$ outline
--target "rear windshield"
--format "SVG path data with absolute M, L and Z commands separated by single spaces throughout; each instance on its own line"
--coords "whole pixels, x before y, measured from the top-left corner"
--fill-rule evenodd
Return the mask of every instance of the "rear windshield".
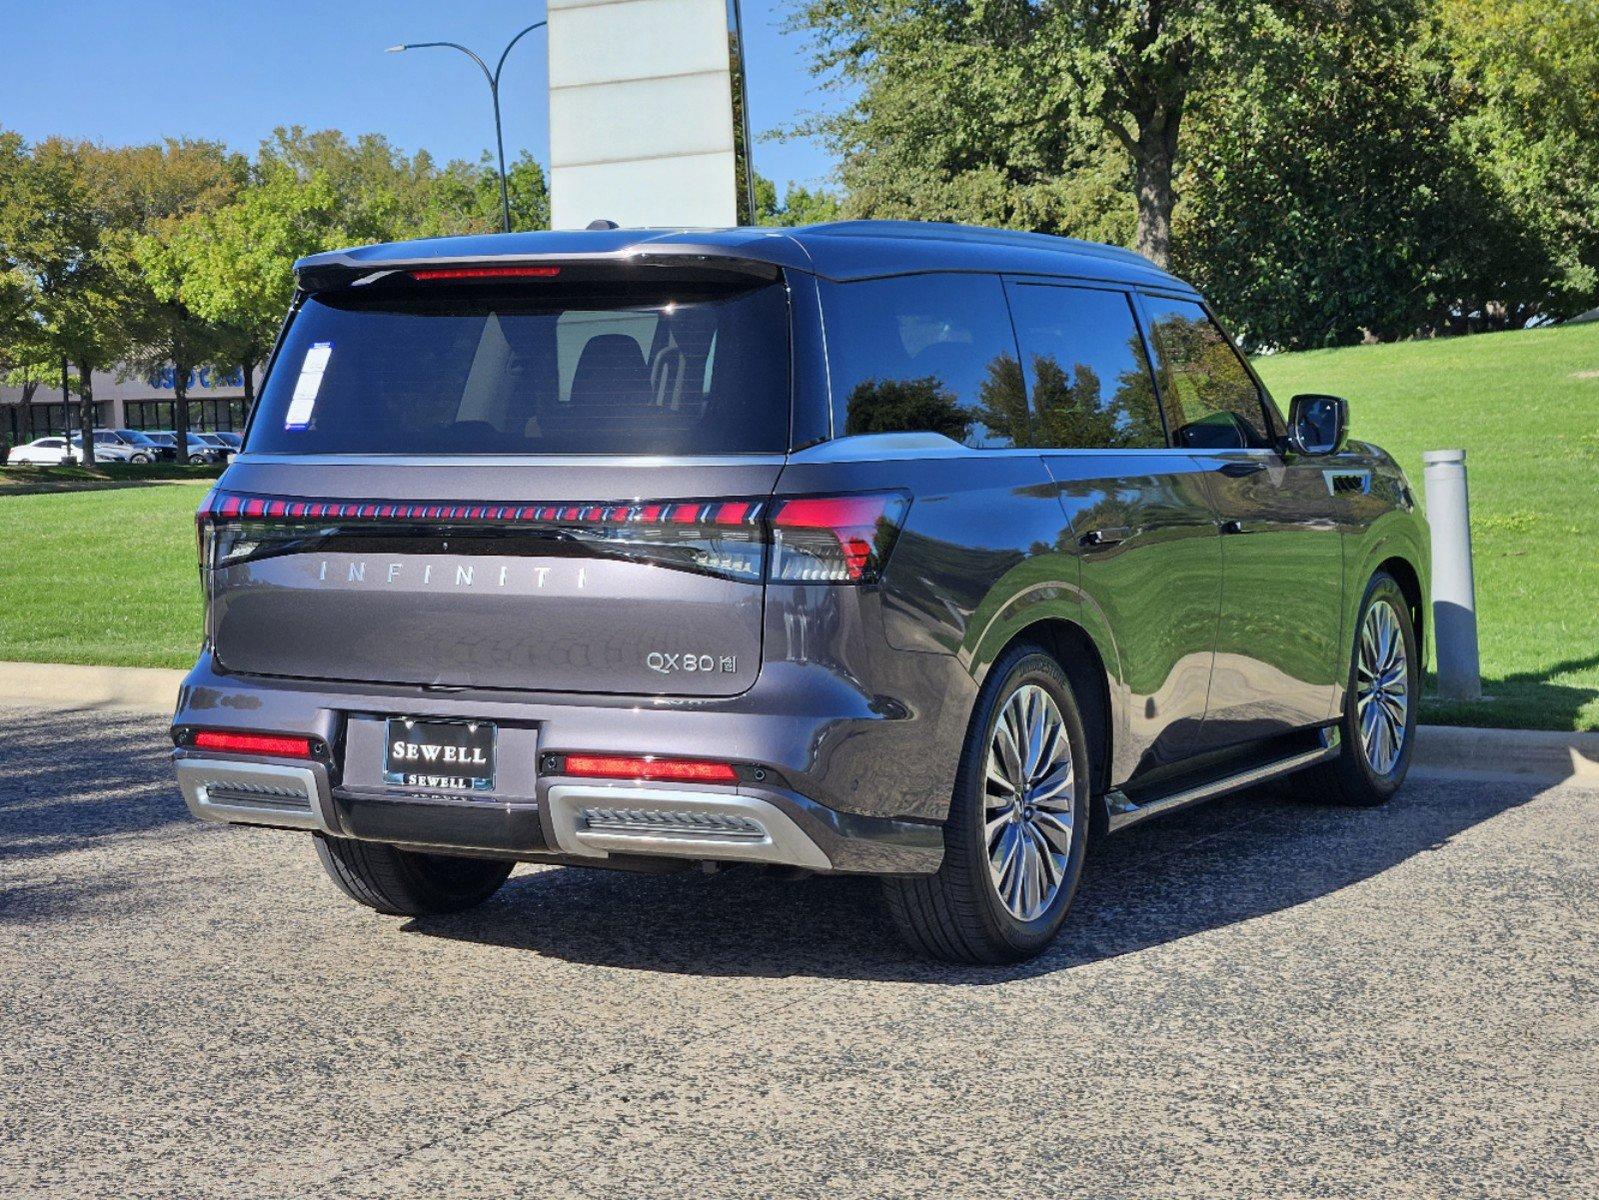
M 311 296 L 293 321 L 263 392 L 247 439 L 250 452 L 284 454 L 714 454 L 783 452 L 788 446 L 790 411 L 789 321 L 786 290 L 778 282 L 730 291 L 725 285 L 651 285 L 500 286 L 441 284 L 382 292 L 329 292 Z

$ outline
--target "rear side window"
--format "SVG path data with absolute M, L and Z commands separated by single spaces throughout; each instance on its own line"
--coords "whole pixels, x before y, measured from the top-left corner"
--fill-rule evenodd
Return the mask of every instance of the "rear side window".
M 401 289 L 321 293 L 310 297 L 292 323 L 265 388 L 249 434 L 248 450 L 275 454 L 669 454 L 781 453 L 788 448 L 790 412 L 789 319 L 786 289 L 779 283 L 731 290 L 726 286 L 612 283 L 507 287 L 446 283 Z
M 997 275 L 924 274 L 850 283 L 823 283 L 822 292 L 835 429 L 844 434 L 936 432 L 975 448 L 1005 448 L 1028 443 L 1025 394 L 1003 287 Z
M 1198 303 L 1148 295 L 1145 304 L 1156 354 L 1160 391 L 1175 446 L 1195 450 L 1270 447 L 1261 397 L 1255 383 L 1226 337 Z
M 1165 447 L 1166 442 L 1149 365 L 1129 297 L 1126 293 L 1069 286 L 1023 283 L 1010 287 L 1011 304 L 1032 404 L 1033 445 L 1045 448 L 1120 449 Z

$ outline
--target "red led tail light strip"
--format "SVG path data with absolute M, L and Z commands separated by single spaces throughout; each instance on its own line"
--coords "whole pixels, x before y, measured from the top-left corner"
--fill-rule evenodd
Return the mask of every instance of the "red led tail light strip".
M 610 525 L 646 523 L 690 524 L 704 526 L 748 526 L 757 523 L 763 503 L 753 500 L 632 501 L 539 503 L 307 499 L 214 491 L 200 508 L 200 516 L 218 520 L 353 521 L 376 522 L 462 522 L 497 525 L 530 522 L 545 524 Z

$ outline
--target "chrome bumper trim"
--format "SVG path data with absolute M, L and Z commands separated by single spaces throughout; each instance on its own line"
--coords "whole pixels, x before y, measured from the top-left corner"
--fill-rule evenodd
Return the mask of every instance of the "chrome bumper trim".
M 547 792 L 547 815 L 560 851 L 573 856 L 600 859 L 612 853 L 660 855 L 683 859 L 762 862 L 828 870 L 833 866 L 825 852 L 787 815 L 769 801 L 734 793 L 566 783 L 553 785 Z
M 246 762 L 185 755 L 175 761 L 177 779 L 188 808 L 197 819 L 214 822 L 258 824 L 330 832 L 330 791 L 326 774 L 320 766 Z

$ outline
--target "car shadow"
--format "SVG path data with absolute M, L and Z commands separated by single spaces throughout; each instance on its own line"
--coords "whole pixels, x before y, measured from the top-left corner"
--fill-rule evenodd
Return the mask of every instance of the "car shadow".
M 161 721 L 146 714 L 92 707 L 47 712 L 36 708 L 0 707 L 5 733 L 0 742 L 0 862 L 32 859 L 81 850 L 99 840 L 147 833 L 187 820 L 187 811 L 173 781 L 165 743 L 158 732 Z
M 751 869 L 705 874 L 644 875 L 570 868 L 547 869 L 515 876 L 490 903 L 467 914 L 412 920 L 403 927 L 416 935 L 519 949 L 577 963 L 708 976 L 801 976 L 982 985 L 1047 974 L 1127 954 L 1299 905 L 1370 878 L 1530 799 L 1543 789 L 1537 784 L 1484 784 L 1461 789 L 1415 780 L 1383 809 L 1334 809 L 1308 803 L 1288 781 L 1139 826 L 1108 839 L 1090 855 L 1071 916 L 1054 946 L 1032 962 L 1001 969 L 951 966 L 921 961 L 898 942 L 881 907 L 875 880 L 817 876 L 791 883 Z

